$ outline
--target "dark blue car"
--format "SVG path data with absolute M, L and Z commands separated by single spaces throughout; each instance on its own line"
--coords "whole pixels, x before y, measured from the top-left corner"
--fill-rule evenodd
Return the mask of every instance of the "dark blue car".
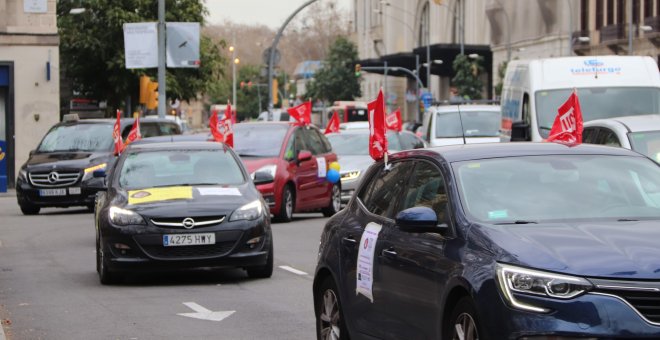
M 499 144 L 464 145 L 401 152 L 391 156 L 388 169 L 382 162 L 372 165 L 346 208 L 329 220 L 321 236 L 318 264 L 313 287 L 318 339 L 537 339 L 660 338 L 660 168 L 654 161 L 624 149 L 587 145 L 570 147 L 553 143 L 508 143 Z

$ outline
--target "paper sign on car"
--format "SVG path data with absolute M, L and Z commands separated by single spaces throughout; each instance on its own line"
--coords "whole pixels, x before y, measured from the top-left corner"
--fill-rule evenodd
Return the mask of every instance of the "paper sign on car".
M 379 233 L 383 229 L 381 225 L 372 222 L 366 226 L 360 241 L 357 261 L 356 286 L 356 295 L 361 294 L 368 298 L 373 304 L 373 296 L 372 292 L 373 280 L 373 276 L 374 254 Z

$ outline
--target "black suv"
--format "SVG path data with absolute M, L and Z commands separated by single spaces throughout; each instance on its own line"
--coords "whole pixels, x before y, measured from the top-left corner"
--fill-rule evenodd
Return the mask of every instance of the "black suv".
M 73 119 L 58 123 L 52 127 L 35 150 L 31 151 L 29 159 L 20 169 L 16 186 L 17 200 L 23 214 L 28 215 L 38 214 L 42 207 L 55 207 L 86 206 L 93 211 L 96 193 L 104 186 L 103 179 L 92 177 L 93 171 L 109 168 L 114 161 L 112 132 L 115 119 L 95 119 L 81 120 Z M 180 128 L 174 121 L 155 118 L 145 118 L 140 120 L 140 130 L 143 137 L 181 134 Z M 135 120 L 126 118 L 121 120 L 121 129 L 123 138 L 127 136 Z

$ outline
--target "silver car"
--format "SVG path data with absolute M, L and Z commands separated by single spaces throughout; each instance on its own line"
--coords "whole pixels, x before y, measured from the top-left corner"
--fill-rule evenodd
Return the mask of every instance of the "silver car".
M 635 151 L 644 155 L 660 163 L 660 114 L 649 114 L 645 115 L 628 116 L 594 120 L 584 123 L 583 138 L 583 143 L 597 144 L 621 147 Z
M 370 156 L 368 148 L 369 134 L 369 129 L 348 129 L 340 132 L 326 135 L 332 145 L 333 151 L 337 154 L 339 163 L 341 168 L 340 172 L 341 178 L 341 200 L 343 204 L 348 202 L 358 185 L 364 172 L 374 161 Z M 424 141 L 409 131 L 403 131 L 399 133 L 389 130 L 387 134 L 389 151 L 396 151 L 420 148 L 426 147 Z

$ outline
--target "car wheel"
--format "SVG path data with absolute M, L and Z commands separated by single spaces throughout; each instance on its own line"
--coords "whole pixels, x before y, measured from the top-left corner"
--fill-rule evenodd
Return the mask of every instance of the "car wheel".
M 339 293 L 333 279 L 330 277 L 325 278 L 315 296 L 316 301 L 315 306 L 316 325 L 317 339 L 325 340 L 336 339 L 349 339 L 348 332 L 344 322 L 343 311 L 339 297 Z
M 322 212 L 325 217 L 329 217 L 341 210 L 341 191 L 340 186 L 335 184 L 332 188 L 331 199 L 329 206 L 323 209 Z
M 468 297 L 461 298 L 452 312 L 450 319 L 445 328 L 445 337 L 443 338 L 454 340 L 474 340 L 483 339 L 484 334 L 479 326 L 475 307 L 473 301 Z
M 40 207 L 28 204 L 24 204 L 26 205 L 20 205 L 20 208 L 23 214 L 26 215 L 35 215 L 39 214 L 40 210 Z
M 247 267 L 247 273 L 250 278 L 271 278 L 273 271 L 273 264 L 274 258 L 273 260 L 274 253 L 272 244 L 272 240 L 269 247 L 269 251 L 267 261 L 264 266 L 252 267 Z
M 120 277 L 115 273 L 111 273 L 107 267 L 106 259 L 103 255 L 103 251 L 101 249 L 99 240 L 97 240 L 96 247 L 96 261 L 97 271 L 99 278 L 101 284 L 106 285 L 117 283 Z
M 282 198 L 280 206 L 279 213 L 275 216 L 275 220 L 279 222 L 288 222 L 292 220 L 292 216 L 295 206 L 295 197 L 290 185 L 286 185 L 282 193 Z

